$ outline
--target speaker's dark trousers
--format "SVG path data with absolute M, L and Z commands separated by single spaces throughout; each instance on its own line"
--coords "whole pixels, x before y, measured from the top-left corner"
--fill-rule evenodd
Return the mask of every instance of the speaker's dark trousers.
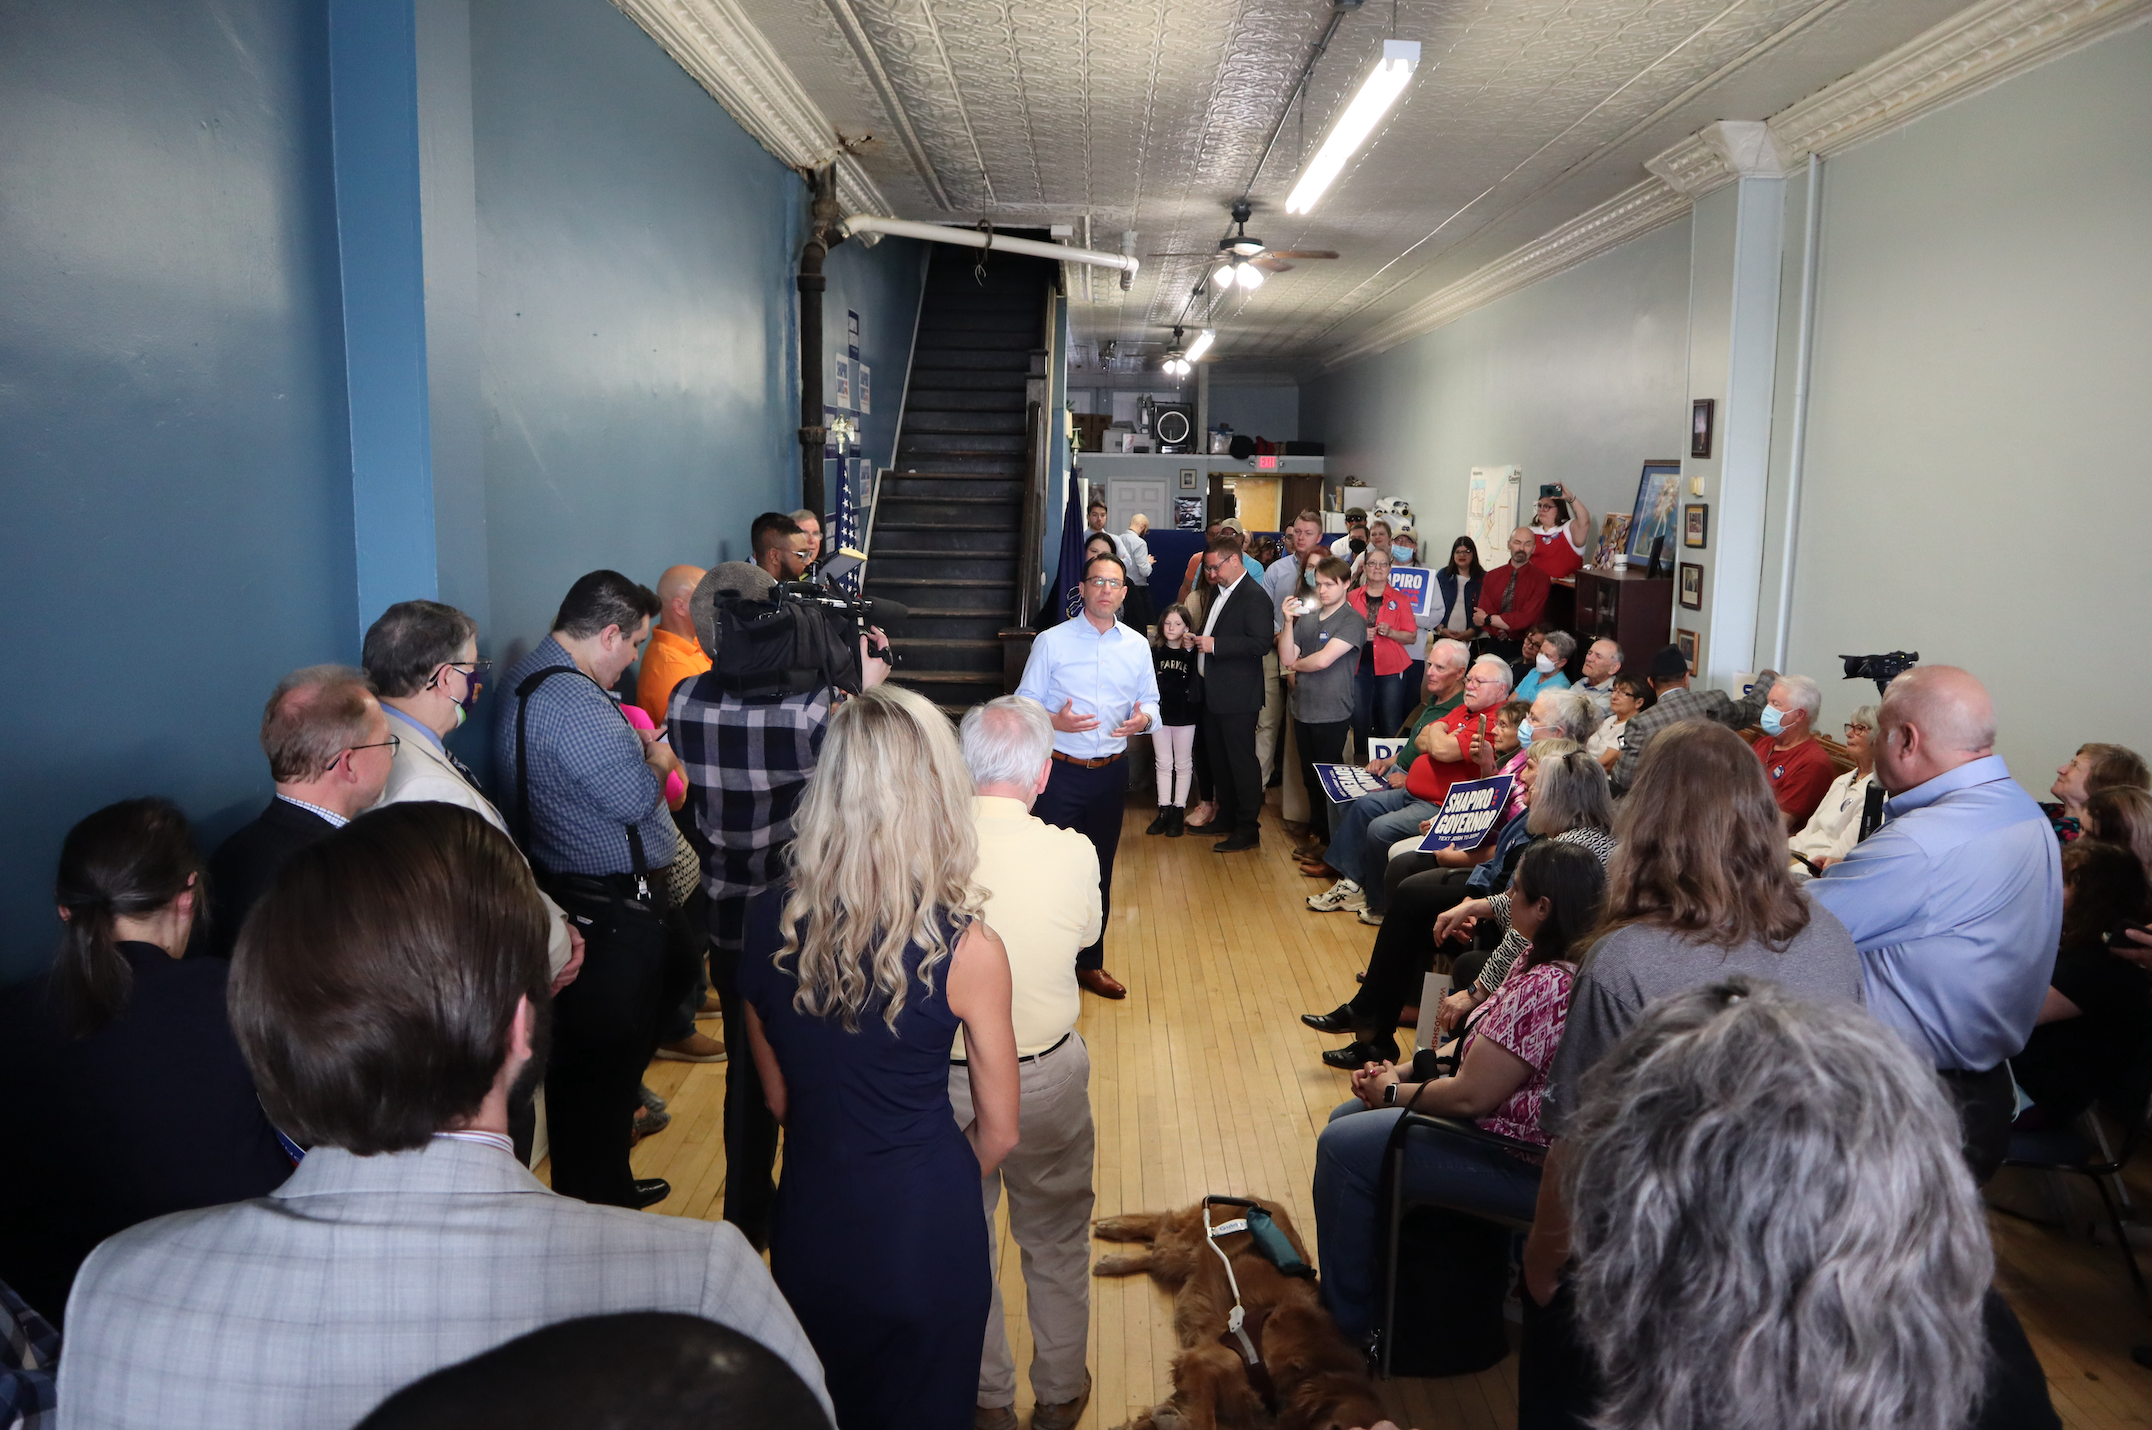
M 635 1199 L 629 1155 L 642 1075 L 653 1053 L 668 1006 L 679 998 L 686 969 L 665 913 L 647 902 L 603 893 L 573 878 L 552 880 L 548 888 L 585 938 L 585 960 L 578 978 L 553 999 L 552 1045 L 545 1084 L 553 1189 L 591 1203 L 630 1206 Z M 651 876 L 652 888 L 662 897 L 662 873 Z
M 1093 845 L 1099 861 L 1102 920 L 1100 938 L 1077 953 L 1077 970 L 1103 968 L 1104 929 L 1110 925 L 1111 891 L 1115 857 L 1121 833 L 1129 781 L 1129 764 L 1125 754 L 1095 768 L 1057 755 L 1053 756 L 1048 784 L 1034 805 L 1033 814 L 1043 822 L 1082 833 Z
M 742 952 L 748 895 L 710 899 L 708 906 L 711 979 L 721 1001 L 723 1040 L 727 1051 L 723 1132 L 726 1166 L 723 1218 L 736 1226 L 758 1252 L 767 1248 L 774 1192 L 773 1169 L 779 1141 L 779 1127 L 766 1102 L 748 1035 L 744 1001 L 738 991 L 738 968 Z
M 1218 805 L 1217 824 L 1229 833 L 1256 835 L 1263 802 L 1262 774 L 1256 748 L 1258 711 L 1224 713 L 1206 710 L 1202 727 L 1214 779 L 1214 797 Z

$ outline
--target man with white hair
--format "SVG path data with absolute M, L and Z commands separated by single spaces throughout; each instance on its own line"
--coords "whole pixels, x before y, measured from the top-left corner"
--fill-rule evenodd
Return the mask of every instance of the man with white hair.
M 1592 642 L 1585 654 L 1580 678 L 1573 687 L 1588 694 L 1598 708 L 1602 720 L 1611 715 L 1611 697 L 1616 676 L 1620 673 L 1624 658 L 1623 650 L 1615 640 L 1600 638 Z
M 2014 1094 L 2005 1061 L 2024 1047 L 2040 1015 L 2055 960 L 2063 917 L 2059 847 L 2045 815 L 1993 752 L 1995 721 L 1991 699 L 1975 676 L 1955 667 L 1928 665 L 1893 680 L 1880 706 L 1875 773 L 1887 793 L 1884 824 L 1806 888 L 1846 925 L 1861 953 L 1866 1005 L 1935 1066 L 1957 1102 L 1973 1174 L 1983 1182 L 1998 1168 L 2007 1147 Z
M 1780 677 L 1770 688 L 1767 703 L 1758 715 L 1764 734 L 1753 744 L 1790 833 L 1803 829 L 1836 776 L 1835 766 L 1813 728 L 1823 705 L 1820 689 L 1813 679 L 1796 674 Z
M 1089 1058 L 1083 1039 L 1073 1030 L 1082 1006 L 1074 958 L 1099 935 L 1102 917 L 1098 855 L 1083 834 L 1048 824 L 1030 812 L 1051 775 L 1055 728 L 1043 705 L 1012 694 L 972 708 L 961 721 L 961 747 L 974 783 L 979 856 L 975 879 L 986 892 L 985 917 L 1008 951 L 1020 1072 L 1020 1142 L 983 1185 L 989 1227 L 1003 1186 L 1009 1191 L 1009 1230 L 1022 1249 L 1027 1315 L 1033 1335 L 1034 1430 L 1071 1430 L 1087 1403 L 1088 1266 L 1095 1133 L 1088 1096 Z M 997 1283 L 986 1325 L 975 1420 L 976 1430 L 1015 1430 L 1015 1371 Z M 953 1047 L 949 1084 L 952 1109 L 960 1126 L 973 1118 L 962 1036 Z
M 819 560 L 823 552 L 823 536 L 820 515 L 810 510 L 803 508 L 788 514 L 804 534 L 811 538 L 812 544 L 807 550 L 807 560 L 810 567 Z

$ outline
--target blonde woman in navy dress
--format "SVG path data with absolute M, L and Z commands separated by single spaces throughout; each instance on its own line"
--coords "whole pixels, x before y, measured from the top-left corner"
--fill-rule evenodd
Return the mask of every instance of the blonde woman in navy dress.
M 886 683 L 846 700 L 832 716 L 787 858 L 789 878 L 750 902 L 739 974 L 753 1053 L 771 1109 L 784 1128 L 783 1167 L 771 1222 L 771 1271 L 821 1358 L 840 1430 L 965 1430 L 972 1422 L 992 1279 L 980 1182 L 1017 1143 L 1019 1083 L 1008 960 L 1000 939 L 982 922 L 971 784 L 951 722 L 920 695 Z M 962 1027 L 976 1119 L 963 1128 L 953 1119 L 948 1089 L 950 1047 Z

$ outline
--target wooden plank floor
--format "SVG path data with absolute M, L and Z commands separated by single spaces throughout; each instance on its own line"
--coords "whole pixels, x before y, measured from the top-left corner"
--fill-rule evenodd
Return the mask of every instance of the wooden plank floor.
M 1268 1196 L 1286 1204 L 1311 1247 L 1316 1239 L 1310 1193 L 1314 1140 L 1330 1109 L 1347 1095 L 1346 1077 L 1322 1067 L 1317 1053 L 1334 1043 L 1299 1026 L 1298 1013 L 1331 1008 L 1349 994 L 1375 934 L 1348 914 L 1312 915 L 1302 901 L 1317 885 L 1297 874 L 1272 805 L 1260 852 L 1221 857 L 1197 836 L 1172 841 L 1140 833 L 1155 812 L 1131 797 L 1118 864 L 1106 965 L 1132 989 L 1121 1004 L 1086 996 L 1081 1026 L 1094 1060 L 1093 1101 L 1098 1130 L 1097 1214 L 1179 1207 L 1207 1192 Z M 2025 1322 L 2050 1378 L 2057 1409 L 2069 1427 L 2152 1426 L 2152 1373 L 2130 1362 L 2131 1345 L 2152 1342 L 2152 1324 L 2136 1309 L 2115 1251 L 1994 1213 L 2000 1285 Z M 1172 1343 L 1168 1299 L 1145 1278 L 1094 1281 L 1091 1363 L 1096 1390 L 1082 1430 L 1116 1426 L 1167 1393 Z M 648 1083 L 670 1100 L 675 1121 L 635 1153 L 637 1175 L 667 1177 L 675 1189 L 661 1213 L 717 1218 L 725 1175 L 720 1130 L 725 1066 L 657 1062 Z M 1470 1430 L 1515 1424 L 1515 1358 L 1489 1372 L 1449 1380 L 1395 1381 L 1383 1389 L 1399 1423 L 1420 1430 Z M 1000 1270 L 1019 1367 L 1019 1413 L 1029 1412 L 1028 1337 L 1016 1248 L 1004 1235 Z M 2006 1172 L 1992 1192 L 2032 1212 L 2050 1208 L 2042 1187 Z M 2152 1207 L 2152 1179 L 2139 1172 L 2131 1187 L 2139 1206 Z

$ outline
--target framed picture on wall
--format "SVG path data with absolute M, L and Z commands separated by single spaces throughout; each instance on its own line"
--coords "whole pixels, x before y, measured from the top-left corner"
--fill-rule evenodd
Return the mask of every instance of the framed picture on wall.
M 1707 545 L 1708 523 L 1708 507 L 1703 504 L 1689 504 L 1684 507 L 1683 546 L 1689 549 L 1704 549 Z
M 1198 470 L 1193 468 L 1178 469 L 1178 490 L 1182 492 L 1196 492 L 1200 490 Z
M 1674 461 L 1654 460 L 1644 462 L 1627 537 L 1627 554 L 1635 567 L 1649 560 L 1654 540 L 1662 541 L 1665 549 L 1670 550 L 1674 544 L 1680 470 L 1680 463 Z M 1481 550 L 1500 552 L 1508 532 L 1501 532 L 1490 545 L 1483 543 Z
M 1696 632 L 1683 628 L 1676 628 L 1674 632 L 1675 644 L 1686 662 L 1689 676 L 1693 679 L 1699 672 L 1699 638 Z
M 1678 569 L 1678 593 L 1680 605 L 1688 610 L 1702 610 L 1703 567 L 1697 563 L 1680 562 Z
M 1715 399 L 1695 399 L 1692 403 L 1692 424 L 1690 454 L 1693 458 L 1708 459 L 1712 453 L 1715 407 Z

